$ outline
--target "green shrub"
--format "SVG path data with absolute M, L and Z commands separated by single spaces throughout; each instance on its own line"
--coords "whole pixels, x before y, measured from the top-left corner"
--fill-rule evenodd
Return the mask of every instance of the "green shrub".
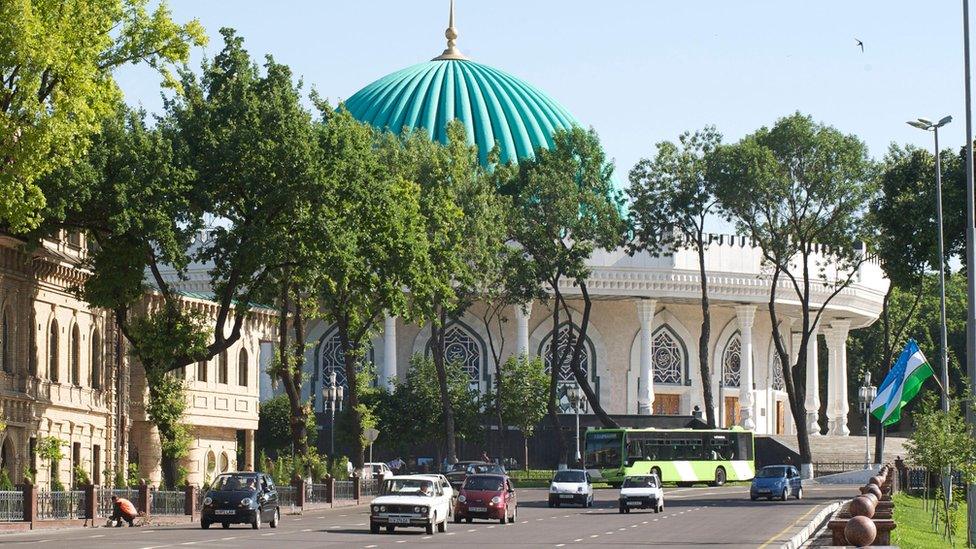
M 14 490 L 14 485 L 11 480 L 6 468 L 0 468 L 0 491 L 10 491 Z
M 65 491 L 65 488 L 61 481 L 56 477 L 51 480 L 50 486 L 50 490 L 53 492 L 61 492 Z
M 88 473 L 84 469 L 81 465 L 77 465 L 72 469 L 73 479 L 73 484 L 75 488 L 79 488 L 82 486 L 90 485 L 91 481 Z

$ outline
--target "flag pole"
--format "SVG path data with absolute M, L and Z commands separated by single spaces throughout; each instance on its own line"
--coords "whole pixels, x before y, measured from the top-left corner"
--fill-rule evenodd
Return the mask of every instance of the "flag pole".
M 966 256 L 967 278 L 966 354 L 967 372 L 970 380 L 976 379 L 976 277 L 976 223 L 976 209 L 974 209 L 974 192 L 973 183 L 974 179 L 972 125 L 971 90 L 969 0 L 963 0 L 964 60 L 964 75 L 966 135 L 965 141 L 966 209 Z M 967 516 L 967 538 L 970 545 L 976 544 L 976 483 L 970 483 L 967 488 L 968 511 Z M 967 421 L 972 429 L 976 425 L 976 413 L 971 406 L 967 406 Z M 975 391 L 974 386 L 970 385 L 969 391 Z

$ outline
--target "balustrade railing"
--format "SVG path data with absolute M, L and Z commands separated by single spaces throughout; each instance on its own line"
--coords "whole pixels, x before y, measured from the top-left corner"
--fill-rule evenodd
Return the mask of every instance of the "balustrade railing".
M 0 522 L 20 521 L 24 520 L 24 492 L 19 491 L 0 491 Z
M 85 518 L 85 492 L 80 490 L 64 491 L 53 491 L 45 490 L 38 492 L 37 501 L 37 516 L 39 520 L 63 520 Z
M 186 495 L 184 491 L 174 491 L 154 490 L 149 492 L 149 516 L 185 515 L 185 509 Z

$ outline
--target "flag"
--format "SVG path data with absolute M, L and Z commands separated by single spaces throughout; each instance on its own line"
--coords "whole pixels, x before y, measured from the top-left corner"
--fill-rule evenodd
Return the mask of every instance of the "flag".
M 886 426 L 899 422 L 901 415 L 901 409 L 916 396 L 925 380 L 934 375 L 934 371 L 920 350 L 915 340 L 910 339 L 879 388 L 878 393 L 870 408 L 871 414 Z

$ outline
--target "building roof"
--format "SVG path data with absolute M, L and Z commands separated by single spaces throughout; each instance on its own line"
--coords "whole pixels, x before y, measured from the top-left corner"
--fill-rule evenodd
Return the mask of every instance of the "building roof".
M 500 149 L 500 160 L 505 163 L 534 158 L 535 148 L 552 146 L 554 131 L 580 125 L 566 109 L 539 89 L 503 71 L 467 59 L 456 47 L 457 30 L 454 26 L 454 10 L 452 1 L 450 23 L 446 33 L 448 48 L 435 59 L 397 71 L 370 84 L 349 98 L 344 105 L 357 120 L 398 133 L 404 129 L 424 129 L 432 139 L 447 143 L 447 124 L 456 118 L 464 124 L 469 143 L 477 145 L 481 162 L 485 166 L 489 152 L 497 142 Z

